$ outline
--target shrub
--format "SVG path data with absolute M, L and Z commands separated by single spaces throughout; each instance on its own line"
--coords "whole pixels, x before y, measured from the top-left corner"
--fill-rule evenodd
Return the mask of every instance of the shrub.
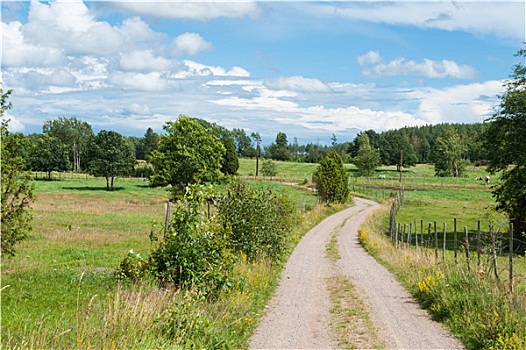
M 218 211 L 220 224 L 232 232 L 227 246 L 234 251 L 244 253 L 250 261 L 267 258 L 278 261 L 283 255 L 287 248 L 286 239 L 294 224 L 295 212 L 293 204 L 287 197 L 274 194 L 271 189 L 263 190 L 258 190 L 248 187 L 244 183 L 236 182 L 229 188 L 227 194 L 219 203 Z

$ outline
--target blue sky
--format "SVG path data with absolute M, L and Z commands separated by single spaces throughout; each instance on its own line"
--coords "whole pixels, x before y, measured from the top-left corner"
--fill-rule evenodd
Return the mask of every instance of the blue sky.
M 333 1 L 235 1 L 86 1 L 70 0 L 45 2 L 2 1 L 2 83 L 4 89 L 12 89 L 11 129 L 26 133 L 41 132 L 44 121 L 62 116 L 74 116 L 90 123 L 96 132 L 102 129 L 114 130 L 129 136 L 142 136 L 149 126 L 160 133 L 165 122 L 183 114 L 217 123 L 228 128 L 243 128 L 247 133 L 260 132 L 264 143 L 272 142 L 278 132 L 285 132 L 290 141 L 329 143 L 333 133 L 340 142 L 352 140 L 358 131 L 372 129 L 378 132 L 407 126 L 444 123 L 481 123 L 498 103 L 498 95 L 518 58 L 514 56 L 525 40 L 526 1 L 497 2 L 493 1 Z

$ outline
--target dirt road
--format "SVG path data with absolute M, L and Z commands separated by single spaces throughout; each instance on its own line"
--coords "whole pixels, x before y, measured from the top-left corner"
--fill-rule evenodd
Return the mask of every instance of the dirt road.
M 250 342 L 250 349 L 337 349 L 337 343 L 329 336 L 329 326 L 331 301 L 326 290 L 326 280 L 338 273 L 349 277 L 358 290 L 362 291 L 365 303 L 370 307 L 372 320 L 386 349 L 463 349 L 462 345 L 428 317 L 388 271 L 365 252 L 358 242 L 357 229 L 378 206 L 375 202 L 355 198 L 356 205 L 328 218 L 307 233 L 297 246 L 284 269 L 279 287 L 267 308 L 267 312 Z M 333 233 L 337 233 L 341 258 L 336 264 L 326 257 L 326 245 Z

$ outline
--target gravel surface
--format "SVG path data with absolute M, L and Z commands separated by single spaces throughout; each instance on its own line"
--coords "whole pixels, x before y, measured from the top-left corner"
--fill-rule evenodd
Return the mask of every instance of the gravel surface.
M 364 293 L 365 302 L 370 306 L 372 319 L 387 349 L 463 349 L 462 345 L 445 331 L 438 323 L 431 321 L 427 314 L 419 308 L 418 304 L 400 285 L 392 274 L 379 264 L 358 244 L 357 229 L 379 205 L 371 201 L 355 198 L 355 205 L 326 219 L 306 234 L 297 246 L 286 265 L 282 275 L 280 284 L 266 311 L 265 315 L 250 342 L 250 349 L 335 349 L 338 345 L 329 337 L 329 325 L 331 304 L 326 288 L 326 279 L 337 273 L 349 276 L 353 284 Z M 325 250 L 327 243 L 335 230 L 339 235 L 339 249 L 341 258 L 337 263 L 337 269 L 326 256 Z

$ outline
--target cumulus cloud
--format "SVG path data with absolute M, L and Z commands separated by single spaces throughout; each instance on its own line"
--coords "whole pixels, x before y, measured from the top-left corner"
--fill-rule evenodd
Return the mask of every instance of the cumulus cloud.
M 163 57 L 157 57 L 149 50 L 144 51 L 135 51 L 128 53 L 124 53 L 120 55 L 120 65 L 123 70 L 128 71 L 144 72 L 155 71 L 165 71 L 169 69 L 172 65 L 171 60 Z
M 182 69 L 178 73 L 173 74 L 173 78 L 181 79 L 188 78 L 194 76 L 220 76 L 243 77 L 249 77 L 250 73 L 244 69 L 240 67 L 234 66 L 230 70 L 226 70 L 222 67 L 216 66 L 210 66 L 202 64 L 188 60 L 184 60 Z
M 128 115 L 151 115 L 151 111 L 147 105 L 134 103 L 129 106 L 124 108 L 123 113 L 123 114 Z
M 430 88 L 420 91 L 416 91 L 411 95 L 421 100 L 416 113 L 430 124 L 447 122 L 456 123 L 462 122 L 469 123 L 481 122 L 491 115 L 493 107 L 498 104 L 498 100 L 497 96 L 503 92 L 502 81 L 487 81 L 487 82 L 462 85 L 457 85 L 440 89 L 434 89 Z
M 173 41 L 173 51 L 174 55 L 179 56 L 191 56 L 196 54 L 199 52 L 209 50 L 212 48 L 212 44 L 204 40 L 199 34 L 195 33 L 185 33 L 176 37 Z
M 365 54 L 357 58 L 359 65 L 374 64 L 382 62 L 383 60 L 378 51 L 370 51 Z
M 302 76 L 293 76 L 291 77 L 282 77 L 278 79 L 269 81 L 264 84 L 271 89 L 282 90 L 289 90 L 298 92 L 317 93 L 327 93 L 333 91 L 328 85 L 317 79 L 310 78 L 306 78 Z
M 197 1 L 167 0 L 168 1 L 159 2 L 152 6 L 148 1 L 127 1 L 113 2 L 99 6 L 113 7 L 113 8 L 142 16 L 150 16 L 159 18 L 178 19 L 187 19 L 208 20 L 221 17 L 238 18 L 246 16 L 256 17 L 260 14 L 260 9 L 256 1 L 250 0 L 244 0 L 232 2 L 216 1 Z
M 143 73 L 119 72 L 115 72 L 110 74 L 108 78 L 108 82 L 118 88 L 122 88 L 127 89 L 143 91 L 162 91 L 168 88 L 169 85 L 167 80 L 162 77 L 160 73 L 157 72 Z
M 2 42 L 3 47 L 2 52 L 2 62 L 3 66 L 13 67 L 28 66 L 49 66 L 61 64 L 65 61 L 65 57 L 60 49 L 45 47 L 40 45 L 28 43 L 24 38 L 24 36 L 21 30 L 22 26 L 20 22 L 15 21 L 8 23 L 2 23 Z
M 88 7 L 81 1 L 58 1 L 47 4 L 36 1 L 32 1 L 29 8 L 28 20 L 26 24 L 19 26 L 18 30 L 22 33 L 25 42 L 38 47 L 58 50 L 65 55 L 88 55 L 92 54 L 103 55 L 116 54 L 122 51 L 141 44 L 151 45 L 162 40 L 164 36 L 150 29 L 148 25 L 138 18 L 125 19 L 121 25 L 112 25 L 107 22 L 97 20 Z
M 369 68 L 363 70 L 361 75 L 372 77 L 411 75 L 421 76 L 431 78 L 445 78 L 468 79 L 472 79 L 476 77 L 477 73 L 475 69 L 468 65 L 460 65 L 453 61 L 447 60 L 436 61 L 424 58 L 423 62 L 417 62 L 413 60 L 408 60 L 402 57 L 400 57 L 386 63 L 381 63 Z M 374 63 L 383 61 L 379 54 L 373 54 L 369 53 L 358 58 L 358 62 L 362 65 L 369 63 Z

